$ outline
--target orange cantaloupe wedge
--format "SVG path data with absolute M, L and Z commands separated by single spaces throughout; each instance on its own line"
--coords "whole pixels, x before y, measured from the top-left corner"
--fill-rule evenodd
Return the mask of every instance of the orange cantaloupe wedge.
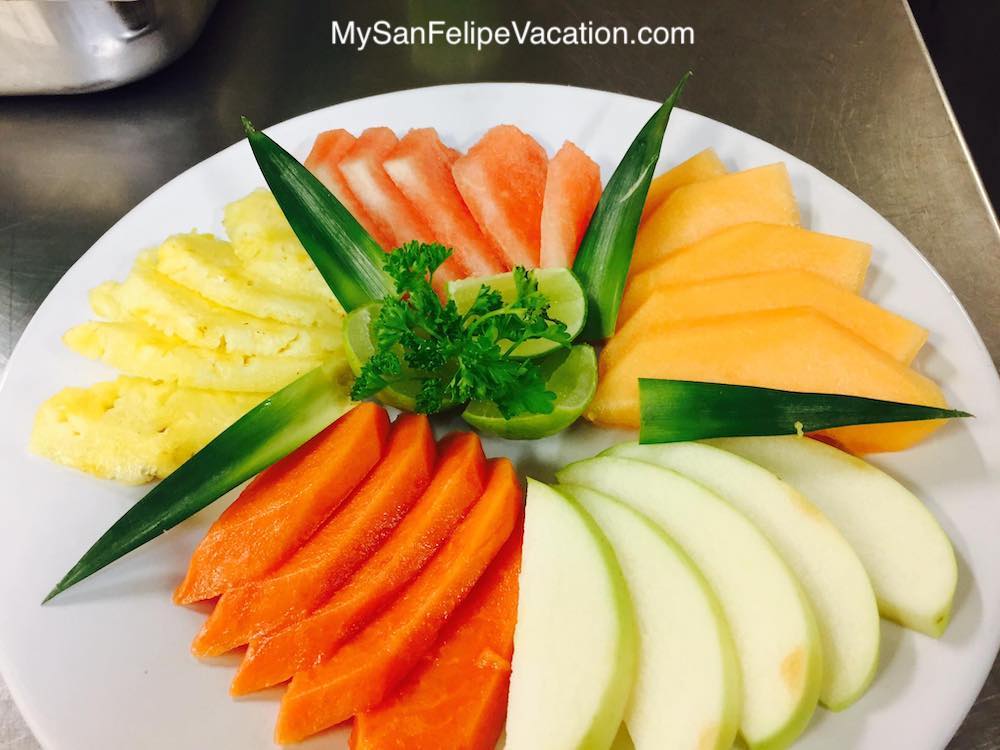
M 529 268 L 537 267 L 540 259 L 540 228 L 548 160 L 545 150 L 530 136 L 513 125 L 500 125 L 491 129 L 451 167 L 457 187 L 484 234 L 498 247 L 508 268 L 519 265 Z
M 678 188 L 696 182 L 721 176 L 727 173 L 725 166 L 712 148 L 707 148 L 656 177 L 651 182 L 640 221 L 640 225 Z
M 676 324 L 638 341 L 612 370 L 601 379 L 586 416 L 602 425 L 635 428 L 639 425 L 638 378 L 662 378 L 748 385 L 796 391 L 853 395 L 909 403 L 942 407 L 947 404 L 938 386 L 815 310 L 807 308 L 786 308 L 718 317 Z M 853 426 L 826 430 L 821 433 L 853 453 L 903 450 L 922 440 L 939 427 L 943 420 Z
M 521 508 L 522 490 L 516 470 L 506 458 L 493 461 L 487 486 L 481 497 L 430 562 L 390 606 L 353 639 L 316 667 L 296 674 L 282 699 L 274 739 L 280 744 L 299 741 L 375 706 L 389 696 L 434 644 L 449 617 L 467 596 L 513 532 Z
M 540 227 L 540 266 L 544 268 L 571 267 L 601 195 L 602 189 L 599 165 L 571 141 L 566 141 L 549 163 L 547 171 Z
M 786 166 L 781 162 L 690 184 L 676 189 L 649 217 L 638 232 L 632 258 L 631 272 L 640 273 L 679 248 L 686 246 L 731 226 L 748 222 L 762 222 L 787 225 L 799 225 L 799 212 Z
M 439 447 L 439 461 L 430 484 L 422 496 L 386 541 L 325 604 L 308 616 L 272 633 L 252 638 L 231 687 L 232 695 L 241 695 L 286 681 L 296 672 L 318 663 L 367 622 L 397 594 L 426 564 L 435 551 L 447 538 L 473 503 L 480 497 L 487 476 L 487 463 L 478 437 L 471 433 L 459 433 L 446 438 Z
M 352 492 L 384 454 L 389 430 L 388 416 L 382 408 L 370 403 L 361 403 L 302 446 L 258 475 L 212 525 L 194 552 L 185 578 L 175 591 L 173 600 L 180 605 L 217 597 L 230 589 L 262 578 L 280 566 L 314 534 Z
M 339 163 L 344 156 L 356 142 L 356 138 L 345 130 L 339 128 L 322 132 L 317 136 L 313 146 L 304 164 L 344 206 L 353 216 L 386 251 L 392 249 L 392 239 L 383 232 L 379 228 L 351 190 L 340 170 Z
M 226 591 L 221 597 L 192 645 L 193 654 L 202 657 L 219 655 L 248 642 L 252 638 L 271 632 L 303 618 L 327 600 L 371 555 L 406 515 L 428 485 L 434 468 L 436 448 L 430 423 L 425 415 L 403 414 L 393 424 L 385 455 L 354 493 L 316 533 L 288 560 L 267 577 Z
M 632 277 L 626 287 L 619 315 L 620 326 L 661 286 L 700 282 L 716 278 L 769 271 L 795 269 L 814 273 L 843 288 L 856 292 L 862 288 L 871 257 L 871 246 L 862 242 L 806 230 L 798 227 L 754 222 L 734 226 L 672 253 L 653 267 Z
M 470 750 L 493 750 L 502 731 L 506 713 L 513 648 L 513 633 L 517 616 L 522 534 L 520 528 L 513 533 L 466 600 L 449 621 L 438 642 L 395 693 L 373 709 L 359 713 L 355 718 L 350 741 L 351 750 L 439 750 L 448 746 Z
M 927 338 L 927 332 L 922 327 L 812 273 L 795 270 L 787 270 L 720 278 L 704 282 L 663 287 L 653 294 L 607 343 L 600 356 L 600 373 L 609 370 L 643 337 L 652 336 L 675 323 L 725 315 L 788 307 L 807 307 L 817 310 L 904 364 L 909 364 Z

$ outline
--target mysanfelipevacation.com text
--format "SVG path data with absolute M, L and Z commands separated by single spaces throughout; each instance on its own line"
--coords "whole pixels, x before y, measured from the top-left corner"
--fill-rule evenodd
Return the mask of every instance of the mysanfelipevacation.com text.
M 585 22 L 574 25 L 537 25 L 529 21 L 515 21 L 499 25 L 482 25 L 470 20 L 455 24 L 433 19 L 422 25 L 398 25 L 384 19 L 365 25 L 350 21 L 332 20 L 332 40 L 333 45 L 354 47 L 358 51 L 363 51 L 370 46 L 403 46 L 443 44 L 453 46 L 473 46 L 478 50 L 491 46 L 519 45 L 524 46 L 579 46 L 650 45 L 660 46 L 693 45 L 695 41 L 695 28 L 688 26 L 611 26 Z

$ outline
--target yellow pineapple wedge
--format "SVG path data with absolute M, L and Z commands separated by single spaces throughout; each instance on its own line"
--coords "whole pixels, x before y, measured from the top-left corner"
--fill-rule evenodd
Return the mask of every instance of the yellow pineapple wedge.
M 320 326 L 299 326 L 257 317 L 221 306 L 167 278 L 155 270 L 155 259 L 150 252 L 140 257 L 128 278 L 122 283 L 108 282 L 92 290 L 90 297 L 91 306 L 97 316 L 113 322 L 142 322 L 169 336 L 174 336 L 194 346 L 241 354 L 275 356 L 317 356 L 339 350 L 342 342 L 339 322 Z
M 330 303 L 297 294 L 271 281 L 248 277 L 241 261 L 229 243 L 207 234 L 186 234 L 170 237 L 157 250 L 157 271 L 175 282 L 192 290 L 220 305 L 252 315 L 301 326 L 334 325 L 343 317 Z
M 274 284 L 289 292 L 321 300 L 339 310 L 339 306 L 324 279 L 294 233 L 272 194 L 267 189 L 258 189 L 242 199 L 225 206 L 223 224 L 237 256 L 244 264 L 244 271 L 247 276 Z
M 119 377 L 116 381 L 98 383 L 86 388 L 70 387 L 61 391 L 44 403 L 37 413 L 30 443 L 31 450 L 42 456 L 99 477 L 137 484 L 165 477 L 241 416 L 266 397 L 264 393 L 236 393 L 180 388 L 172 384 L 131 377 Z
M 192 346 L 174 337 L 169 337 L 142 323 L 89 322 L 71 329 L 63 339 L 70 349 L 89 358 L 101 361 L 128 375 L 176 383 L 182 387 L 257 393 L 276 391 L 306 372 L 320 365 L 324 357 L 267 356 L 234 354 Z

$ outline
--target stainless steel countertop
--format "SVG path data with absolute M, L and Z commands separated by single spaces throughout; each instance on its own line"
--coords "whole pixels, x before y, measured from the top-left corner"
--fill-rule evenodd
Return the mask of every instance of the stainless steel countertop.
M 262 127 L 323 106 L 376 93 L 442 83 L 491 80 L 553 82 L 598 88 L 656 99 L 689 67 L 697 73 L 684 98 L 683 106 L 759 136 L 818 167 L 871 204 L 919 247 L 954 289 L 984 337 L 995 362 L 1000 361 L 1000 233 L 903 0 L 784 0 L 753 4 L 740 0 L 645 0 L 610 4 L 593 0 L 483 1 L 475 4 L 482 23 L 513 19 L 554 24 L 692 25 L 697 42 L 692 47 L 494 47 L 478 56 L 437 50 L 431 55 L 396 47 L 372 47 L 362 53 L 330 44 L 330 20 L 419 19 L 432 0 L 410 0 L 404 13 L 397 2 L 339 0 L 335 3 L 223 0 L 190 54 L 151 78 L 120 89 L 81 97 L 0 99 L 0 366 L 4 366 L 21 330 L 58 278 L 108 227 L 163 182 L 240 138 L 238 115 L 246 113 Z M 996 665 L 978 702 L 949 748 L 953 750 L 1000 749 L 1000 670 Z

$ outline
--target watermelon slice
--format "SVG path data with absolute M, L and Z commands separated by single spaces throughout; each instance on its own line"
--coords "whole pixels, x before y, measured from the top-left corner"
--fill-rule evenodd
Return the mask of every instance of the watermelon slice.
M 460 155 L 442 143 L 434 129 L 426 128 L 410 131 L 399 143 L 382 165 L 397 187 L 418 211 L 429 226 L 437 242 L 453 249 L 453 257 L 468 275 L 477 276 L 491 275 L 510 269 L 499 259 L 499 253 L 483 234 L 456 187 L 451 168 Z
M 541 219 L 541 240 L 540 263 L 541 267 L 571 267 L 582 239 L 602 192 L 600 166 L 572 142 L 566 141 L 548 165 Z
M 382 166 L 383 161 L 396 146 L 399 141 L 392 131 L 384 127 L 366 129 L 339 162 L 340 169 L 348 185 L 380 229 L 391 238 L 390 248 L 394 248 L 413 240 L 429 243 L 433 241 L 433 236 L 428 226 L 405 197 L 396 187 Z
M 500 250 L 509 265 L 521 265 L 529 268 L 538 267 L 540 256 L 540 226 L 548 160 L 544 149 L 532 138 L 512 125 L 500 125 L 488 131 L 478 143 L 454 163 L 452 172 L 459 191 L 483 232 Z
M 356 138 L 344 129 L 334 129 L 322 132 L 318 135 L 310 152 L 305 161 L 305 165 L 349 211 L 354 217 L 384 249 L 390 249 L 392 240 L 389 236 L 381 232 L 348 185 L 339 168 L 338 164 L 345 154 L 356 142 Z

